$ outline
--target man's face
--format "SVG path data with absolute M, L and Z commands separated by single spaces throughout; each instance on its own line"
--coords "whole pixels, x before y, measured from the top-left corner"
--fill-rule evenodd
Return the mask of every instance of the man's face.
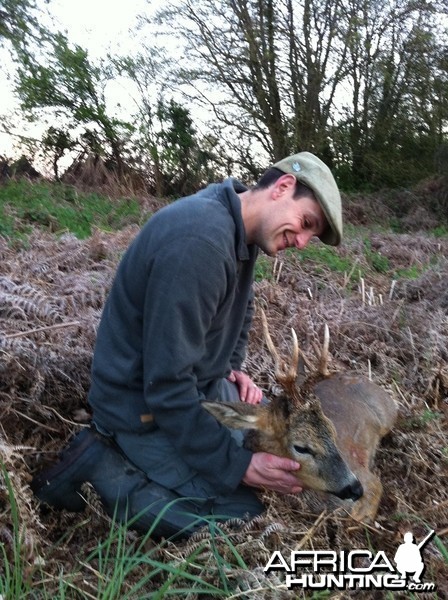
M 308 244 L 312 237 L 322 234 L 327 225 L 327 220 L 321 207 L 317 201 L 307 196 L 293 199 L 294 187 L 285 190 L 272 202 L 264 213 L 259 225 L 255 243 L 268 255 L 275 256 L 278 252 L 290 247 L 302 249 Z

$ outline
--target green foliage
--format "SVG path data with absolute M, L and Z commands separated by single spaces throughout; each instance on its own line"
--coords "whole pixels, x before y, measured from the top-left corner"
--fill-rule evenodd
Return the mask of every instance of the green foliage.
M 340 256 L 335 248 L 321 244 L 311 244 L 299 252 L 297 252 L 297 258 L 300 262 L 313 263 L 316 265 L 322 265 L 334 272 L 341 273 L 348 272 L 352 269 L 353 263 L 351 259 Z M 287 250 L 288 253 L 297 251 L 294 250 Z
M 260 254 L 257 259 L 255 266 L 254 279 L 258 282 L 264 280 L 272 280 L 273 276 L 272 269 L 272 263 L 270 259 L 264 254 Z
M 198 140 L 189 109 L 182 106 L 172 99 L 167 104 L 160 98 L 155 113 L 158 124 L 154 134 L 151 152 L 158 174 L 157 187 L 158 195 L 185 195 L 195 192 L 213 173 L 209 166 L 212 155 Z
M 406 15 L 397 2 L 393 2 L 386 8 L 375 2 L 367 1 L 364 6 L 363 19 L 353 21 L 349 27 L 348 46 L 348 80 L 352 79 L 352 102 L 347 102 L 346 117 L 338 121 L 331 135 L 338 160 L 336 172 L 345 189 L 380 189 L 386 187 L 410 186 L 436 172 L 435 158 L 441 165 L 443 141 L 447 139 L 443 132 L 448 118 L 446 99 L 448 81 L 446 74 L 446 50 L 442 42 L 443 28 L 437 27 L 435 14 L 423 3 L 416 3 Z
M 334 273 L 343 274 L 347 274 L 351 280 L 358 280 L 359 276 L 364 276 L 366 271 L 365 266 L 360 265 L 355 269 L 352 257 L 341 256 L 337 249 L 319 243 L 314 244 L 310 244 L 300 251 L 293 249 L 287 249 L 285 253 L 289 261 L 303 263 L 304 268 L 308 269 L 312 268 L 316 272 L 323 272 L 328 270 Z M 377 272 L 385 273 L 390 271 L 390 265 L 388 259 L 380 254 L 371 250 L 369 243 L 366 242 L 366 247 L 365 252 L 368 265 Z M 255 281 L 268 280 L 272 280 L 275 275 L 273 271 L 273 264 L 271 259 L 264 255 L 260 255 L 257 260 L 255 271 Z
M 140 223 L 143 217 L 137 200 L 131 199 L 113 200 L 107 197 L 92 193 L 86 194 L 78 192 L 75 188 L 61 184 L 40 182 L 32 183 L 24 180 L 12 181 L 0 186 L 0 235 L 13 239 L 20 237 L 30 232 L 33 226 L 59 233 L 70 231 L 80 238 L 85 238 L 91 235 L 93 227 L 109 230 L 115 230 L 131 223 Z
M 76 144 L 72 138 L 68 130 L 63 129 L 50 126 L 42 140 L 42 145 L 45 151 L 53 151 L 53 171 L 56 181 L 59 181 L 59 177 L 58 162 L 60 158 L 62 158 L 66 151 L 68 151 L 74 148 Z
M 6 40 L 11 43 L 16 52 L 20 52 L 29 39 L 37 39 L 37 37 L 46 34 L 39 24 L 37 3 L 36 0 L 1 0 L 0 9 L 0 46 Z
M 278 6 L 271 0 L 254 3 L 204 0 L 200 3 L 182 2 L 162 10 L 156 26 L 184 42 L 185 53 L 170 59 L 163 46 L 157 51 L 144 40 L 136 57 L 111 57 L 101 62 L 94 62 L 86 49 L 71 43 L 63 33 L 43 31 L 39 26 L 39 12 L 43 4 L 33 0 L 2 0 L 0 15 L 0 40 L 12 42 L 17 50 L 17 90 L 25 117 L 53 123 L 42 141 L 40 149 L 51 158 L 56 180 L 60 156 L 74 147 L 100 156 L 121 176 L 133 169 L 145 174 L 145 182 L 158 197 L 186 195 L 225 173 L 233 173 L 251 181 L 274 159 L 301 149 L 311 149 L 331 166 L 342 189 L 370 191 L 388 186 L 408 186 L 437 172 L 446 173 L 447 156 L 448 88 L 445 20 L 439 18 L 440 6 L 422 2 L 411 3 L 394 0 L 385 6 L 372 0 L 364 1 L 361 19 L 358 4 L 333 2 L 282 3 Z M 132 91 L 136 113 L 119 119 L 112 114 L 106 101 L 106 86 L 119 77 L 127 79 L 123 86 Z M 197 108 L 208 106 L 212 115 L 205 135 L 199 133 L 194 117 Z M 165 91 L 187 84 L 191 110 L 181 101 L 168 98 Z M 440 202 L 442 214 L 447 214 L 448 196 Z M 281 42 L 274 33 L 287 22 Z M 308 42 L 302 47 L 297 41 L 304 34 Z M 386 266 L 373 259 L 380 271 Z M 70 138 L 70 131 L 77 131 L 77 139 Z
M 364 253 L 366 257 L 368 262 L 374 270 L 380 273 L 386 274 L 390 271 L 390 264 L 388 258 L 384 256 L 380 253 L 373 250 L 371 246 L 370 240 L 364 240 Z
M 41 51 L 43 58 L 39 54 L 21 53 L 17 89 L 23 111 L 32 117 L 48 112 L 59 119 L 64 119 L 68 126 L 74 127 L 80 125 L 84 128 L 83 141 L 92 152 L 103 154 L 111 158 L 119 170 L 121 165 L 124 141 L 133 129 L 131 125 L 108 114 L 104 92 L 105 85 L 113 76 L 111 68 L 106 64 L 95 65 L 89 58 L 86 50 L 77 45 L 71 45 L 63 34 L 58 33 L 49 39 Z M 53 145 L 56 150 L 65 149 L 73 143 L 60 128 L 56 136 L 55 130 L 46 136 L 46 146 Z

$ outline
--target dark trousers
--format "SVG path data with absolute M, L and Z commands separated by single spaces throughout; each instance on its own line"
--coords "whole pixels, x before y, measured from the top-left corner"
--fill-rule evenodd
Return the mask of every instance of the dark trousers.
M 188 535 L 205 524 L 206 520 L 223 521 L 234 518 L 252 518 L 264 512 L 264 506 L 259 500 L 254 490 L 242 484 L 236 490 L 227 495 L 217 495 L 211 485 L 198 474 L 180 457 L 163 432 L 157 429 L 154 431 L 143 434 L 120 432 L 113 434 L 113 439 L 128 459 L 145 473 L 149 480 L 155 484 L 160 493 L 156 503 L 149 507 L 148 519 L 157 518 L 157 511 L 162 510 L 163 514 L 156 535 L 175 535 L 182 530 L 181 535 Z M 240 401 L 237 386 L 223 379 L 221 386 L 219 401 L 233 402 Z M 231 430 L 232 435 L 239 444 L 243 444 L 243 432 Z

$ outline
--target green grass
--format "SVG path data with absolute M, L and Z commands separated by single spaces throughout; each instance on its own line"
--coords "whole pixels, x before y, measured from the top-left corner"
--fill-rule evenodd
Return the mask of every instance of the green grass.
M 372 250 L 368 239 L 365 243 L 364 253 L 365 257 L 364 265 L 358 264 L 354 270 L 353 256 L 341 256 L 336 249 L 326 245 L 320 244 L 310 244 L 300 251 L 292 248 L 285 250 L 286 259 L 294 264 L 294 260 L 306 268 L 312 268 L 314 272 L 321 272 L 328 271 L 339 274 L 349 274 L 352 281 L 357 281 L 361 275 L 363 278 L 369 270 L 385 274 L 395 275 L 391 267 L 388 259 L 379 253 Z M 260 281 L 264 279 L 269 280 L 274 280 L 273 263 L 266 256 L 260 255 L 257 261 L 255 271 L 255 280 Z M 403 269 L 403 276 L 407 275 Z
M 160 549 L 164 547 L 150 544 L 151 528 L 145 536 L 133 539 L 128 536 L 125 526 L 112 522 L 107 538 L 98 540 L 94 548 L 88 551 L 80 547 L 78 556 L 73 556 L 71 572 L 52 570 L 52 574 L 48 572 L 52 562 L 51 557 L 45 567 L 34 565 L 25 559 L 26 551 L 24 544 L 24 523 L 20 523 L 20 516 L 9 473 L 0 462 L 0 482 L 6 491 L 11 515 L 12 539 L 7 551 L 4 545 L 0 544 L 0 597 L 5 600 L 49 600 L 53 598 L 85 600 L 100 598 L 104 600 L 162 600 L 166 598 L 198 597 L 211 598 L 236 598 L 243 597 L 236 589 L 237 580 L 231 575 L 236 570 L 249 571 L 248 566 L 230 539 L 217 523 L 210 522 L 210 538 L 194 545 L 192 550 L 184 557 L 171 557 L 170 547 L 165 555 Z M 435 535 L 432 541 L 440 553 L 444 562 L 448 563 L 448 549 L 441 538 Z M 414 521 L 424 525 L 429 533 L 431 526 L 417 516 L 397 513 L 392 517 L 396 520 Z M 75 525 L 63 537 L 52 550 L 64 547 L 67 539 L 71 539 L 82 524 Z M 248 589 L 244 597 L 259 597 L 260 592 L 266 593 L 274 591 L 269 585 L 265 588 Z M 321 590 L 307 596 L 311 600 L 323 600 L 332 596 L 329 590 Z M 366 528 L 367 547 L 374 553 L 369 533 Z M 436 573 L 431 572 L 427 577 L 431 580 L 436 580 Z
M 374 271 L 383 274 L 390 272 L 391 269 L 389 259 L 381 254 L 372 249 L 370 240 L 366 239 L 364 241 L 364 254 L 367 260 L 367 261 Z
M 273 269 L 271 260 L 264 254 L 260 254 L 257 259 L 255 266 L 254 277 L 255 281 L 268 280 L 273 280 Z
M 207 546 L 206 542 L 200 545 L 182 560 L 172 561 L 164 561 L 157 557 L 159 549 L 145 550 L 151 532 L 132 544 L 127 541 L 125 526 L 112 526 L 108 538 L 99 542 L 94 550 L 83 560 L 83 564 L 96 578 L 93 585 L 96 591 L 96 596 L 104 600 L 131 600 L 135 598 L 151 598 L 155 600 L 185 592 L 200 594 L 207 594 L 211 597 L 220 597 L 224 595 L 220 588 L 206 582 L 196 573 L 202 569 L 197 559 Z M 82 597 L 86 597 L 80 588 L 72 584 L 71 586 Z
M 420 415 L 415 415 L 407 419 L 404 423 L 404 428 L 408 430 L 417 429 L 423 429 L 429 424 L 435 421 L 443 420 L 443 413 L 434 411 L 429 409 L 425 409 Z
M 448 235 L 448 227 L 445 225 L 440 225 L 432 230 L 430 233 L 436 237 L 447 237 Z
M 142 222 L 142 212 L 137 199 L 127 198 L 117 200 L 95 193 L 81 193 L 71 186 L 56 183 L 44 182 L 31 183 L 26 179 L 16 181 L 12 180 L 0 186 L 0 235 L 12 240 L 23 237 L 30 233 L 33 227 L 53 232 L 57 234 L 69 231 L 81 239 L 90 236 L 95 227 L 106 230 L 117 230 L 129 224 Z
M 9 474 L 4 465 L 0 462 L 0 484 L 5 490 L 10 513 L 11 539 L 7 546 L 0 542 L 0 596 L 1 600 L 57 599 L 74 598 L 82 600 L 97 598 L 104 600 L 127 600 L 144 599 L 159 600 L 170 597 L 195 596 L 211 598 L 221 598 L 231 596 L 236 582 L 229 576 L 233 568 L 248 568 L 235 546 L 215 522 L 210 521 L 210 539 L 196 545 L 187 556 L 170 558 L 171 552 L 164 555 L 161 551 L 166 541 L 155 547 L 149 539 L 163 514 L 171 505 L 165 506 L 144 537 L 132 538 L 128 536 L 126 526 L 112 521 L 107 537 L 98 541 L 93 549 L 79 548 L 79 556 L 72 556 L 72 572 L 50 569 L 53 563 L 51 555 L 44 567 L 25 558 L 28 554 L 24 541 L 25 524 L 21 522 L 20 513 Z M 58 551 L 65 546 L 66 540 L 74 537 L 78 528 L 87 524 L 85 522 L 65 532 L 62 538 L 54 544 L 52 549 L 47 547 L 47 553 Z M 225 542 L 221 550 L 215 542 L 217 536 Z M 212 559 L 203 560 L 204 551 Z M 216 582 L 210 584 L 207 579 Z
M 315 244 L 313 243 L 298 251 L 294 249 L 287 249 L 286 254 L 289 259 L 297 260 L 300 263 L 312 264 L 315 270 L 319 271 L 320 268 L 326 268 L 333 272 L 342 273 L 350 272 L 353 265 L 353 261 L 351 258 L 341 257 L 332 247 L 321 244 Z
M 10 509 L 12 532 L 11 531 L 12 538 L 10 546 L 10 552 L 8 553 L 4 544 L 0 543 L 0 598 L 11 600 L 20 600 L 30 597 L 31 586 L 31 582 L 30 578 L 26 576 L 27 570 L 26 560 L 23 558 L 25 554 L 24 547 L 24 533 L 21 529 L 20 525 L 19 512 L 10 478 L 4 464 L 0 461 L 0 486 L 5 487 Z
M 424 271 L 430 267 L 425 267 L 421 265 L 413 265 L 407 268 L 397 269 L 394 272 L 394 279 L 402 279 L 411 280 L 416 279 L 422 275 Z
M 313 268 L 318 271 L 325 268 L 331 271 L 341 273 L 351 272 L 353 265 L 352 259 L 339 256 L 335 250 L 328 246 L 321 244 L 311 244 L 300 251 L 291 248 L 286 250 L 285 253 L 287 260 L 302 263 L 312 264 Z M 255 265 L 255 281 L 267 280 L 271 281 L 275 279 L 274 266 L 273 260 L 263 254 L 260 254 Z M 279 254 L 280 262 L 283 255 Z

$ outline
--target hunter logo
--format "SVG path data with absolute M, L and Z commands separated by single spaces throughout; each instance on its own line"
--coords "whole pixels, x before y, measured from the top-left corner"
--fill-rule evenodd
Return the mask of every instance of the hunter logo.
M 341 589 L 356 590 L 407 590 L 411 592 L 432 592 L 437 588 L 433 582 L 422 582 L 421 578 L 425 567 L 421 551 L 430 541 L 435 534 L 433 529 L 419 544 L 415 544 L 412 532 L 407 532 L 404 536 L 404 542 L 398 548 L 392 561 L 383 550 L 374 554 L 368 549 L 335 552 L 330 550 L 306 551 L 293 551 L 287 559 L 278 551 L 274 552 L 264 569 L 267 572 L 285 570 L 287 588 L 318 589 L 336 590 Z M 311 568 L 313 573 L 308 572 Z

